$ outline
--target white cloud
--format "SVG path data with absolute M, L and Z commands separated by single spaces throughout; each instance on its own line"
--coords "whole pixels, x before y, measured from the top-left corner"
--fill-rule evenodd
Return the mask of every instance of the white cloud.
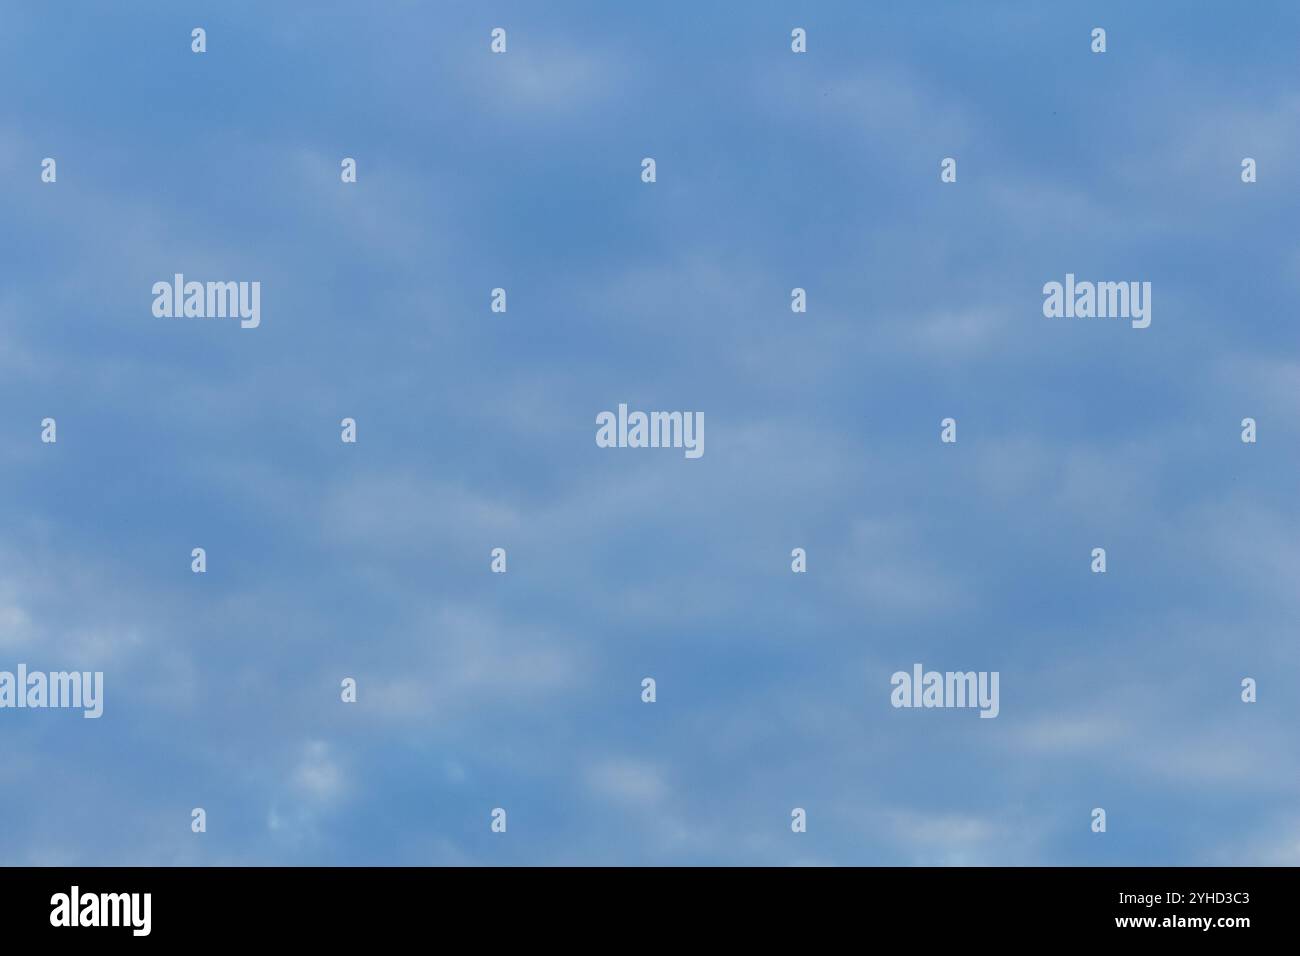
M 1004 824 L 971 814 L 956 812 L 928 812 L 909 809 L 883 811 L 884 833 L 913 864 L 945 866 L 995 865 L 1012 857 L 1021 845 L 1008 846 L 1009 829 Z
M 574 687 L 586 676 L 586 660 L 580 644 L 558 639 L 544 629 L 501 620 L 489 610 L 466 605 L 452 605 L 422 616 L 412 630 L 399 641 L 390 637 L 389 647 L 404 647 L 403 662 L 398 670 L 387 669 L 372 679 L 359 680 L 358 697 L 366 696 L 366 712 L 397 720 L 466 713 L 483 707 L 520 704 L 532 707 L 559 691 Z
M 306 797 L 322 803 L 329 803 L 338 799 L 346 789 L 342 771 L 332 755 L 328 744 L 321 741 L 310 741 L 305 746 L 301 757 L 293 772 L 292 781 L 295 788 Z
M 638 806 L 652 806 L 663 800 L 668 795 L 668 788 L 660 768 L 643 761 L 621 758 L 602 761 L 587 770 L 588 785 L 597 797 Z

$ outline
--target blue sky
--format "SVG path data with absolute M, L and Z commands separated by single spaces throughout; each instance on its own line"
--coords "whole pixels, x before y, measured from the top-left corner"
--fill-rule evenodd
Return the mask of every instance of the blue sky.
M 1300 15 L 1287 4 L 933 4 L 374 3 L 69 5 L 67 13 L 11 4 L 0 32 L 0 253 L 0 668 L 104 670 L 105 713 L 0 710 L 0 861 L 10 864 L 1288 864 L 1300 862 L 1297 462 L 1300 371 L 1293 307 L 1300 279 L 1293 164 L 1300 147 L 1293 55 Z M 1001 714 L 891 709 L 889 675 L 912 666 L 1001 672 Z M 153 318 L 151 287 L 173 276 L 262 282 L 262 326 Z M 595 414 L 618 406 L 704 411 L 706 455 L 596 448 Z M 1153 324 L 1043 318 L 1042 285 L 1065 276 L 1153 283 Z M 958 419 L 958 444 L 939 444 L 940 419 Z M 491 548 L 508 548 L 508 574 L 489 573 Z M 339 183 L 341 157 L 357 158 L 359 182 Z M 791 548 L 807 548 L 809 573 L 790 573 Z M 358 420 L 357 445 L 338 441 L 343 416 Z M 939 183 L 944 156 L 958 158 L 958 183 Z M 339 702 L 342 677 L 358 679 L 358 703 Z M 508 54 L 487 51 L 495 26 L 508 30 Z M 794 26 L 808 29 L 808 54 L 789 52 Z M 808 313 L 790 313 L 792 287 L 808 289 Z M 1109 31 L 1105 55 L 1088 51 L 1093 26 Z M 488 311 L 495 286 L 508 289 L 509 313 Z M 207 28 L 208 53 L 190 53 L 192 27 Z M 808 810 L 808 833 L 790 832 L 791 807 Z M 1258 444 L 1239 441 L 1244 416 L 1259 421 Z M 1239 701 L 1244 676 L 1259 681 L 1259 703 Z M 1108 549 L 1108 574 L 1088 572 L 1096 546 Z M 39 442 L 44 417 L 58 419 L 58 444 Z M 505 836 L 488 830 L 496 806 L 510 813 Z M 202 546 L 210 570 L 192 575 L 189 550 Z M 658 680 L 658 702 L 640 702 L 642 677 Z M 45 156 L 58 159 L 58 183 L 39 181 Z M 1240 182 L 1244 156 L 1258 160 L 1259 182 Z M 640 182 L 642 157 L 656 158 L 658 182 Z M 1108 833 L 1089 832 L 1096 806 L 1107 808 Z M 202 806 L 209 831 L 191 833 L 190 808 Z

